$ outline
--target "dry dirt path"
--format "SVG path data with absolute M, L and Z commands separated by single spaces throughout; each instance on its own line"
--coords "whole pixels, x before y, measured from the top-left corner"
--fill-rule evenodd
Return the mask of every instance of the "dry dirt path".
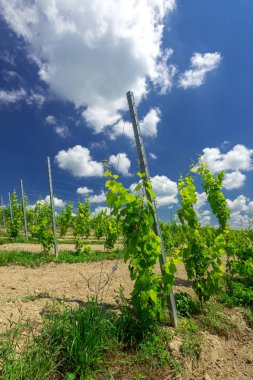
M 0 245 L 0 251 L 13 250 L 19 250 L 38 253 L 42 251 L 41 245 L 40 244 L 32 243 L 7 243 L 9 244 L 4 244 Z M 75 244 L 63 243 L 59 243 L 61 244 L 58 244 L 59 251 L 75 251 Z M 93 251 L 104 251 L 104 245 L 102 244 L 84 244 L 84 247 L 91 247 L 92 252 Z M 116 245 L 115 248 L 120 247 L 120 245 Z M 52 254 L 53 253 L 53 249 L 51 249 Z

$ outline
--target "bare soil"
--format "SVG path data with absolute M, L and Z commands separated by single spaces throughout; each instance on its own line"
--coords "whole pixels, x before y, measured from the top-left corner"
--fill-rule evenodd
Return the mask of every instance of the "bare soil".
M 75 305 L 80 304 L 85 304 L 88 296 L 96 295 L 98 283 L 102 289 L 98 292 L 104 303 L 111 305 L 116 305 L 119 299 L 118 290 L 122 285 L 126 298 L 130 295 L 133 285 L 129 277 L 127 265 L 120 260 L 91 263 L 69 264 L 59 264 L 51 263 L 38 268 L 28 268 L 17 266 L 0 267 L 0 332 L 8 328 L 11 320 L 17 321 L 20 317 L 36 322 L 40 322 L 43 311 L 47 303 L 59 300 Z M 175 378 L 182 380 L 253 380 L 253 330 L 246 325 L 239 309 L 230 309 L 231 317 L 236 323 L 238 327 L 237 333 L 227 337 L 222 337 L 205 332 L 203 336 L 205 344 L 201 354 L 199 360 L 184 359 L 184 373 Z M 190 284 L 187 280 L 183 265 L 179 265 L 177 275 L 175 291 L 185 291 L 192 292 Z M 173 375 L 165 369 L 156 369 L 148 374 L 144 379 L 174 379 Z M 120 366 L 118 376 L 115 372 L 115 379 L 135 379 L 134 374 L 122 372 L 122 366 Z M 180 340 L 169 347 L 173 354 L 182 358 L 180 351 Z M 25 250 L 31 249 L 36 252 L 41 250 L 38 245 L 29 244 L 25 246 Z M 24 249 L 23 244 L 12 244 L 10 249 Z M 71 249 L 69 244 L 60 245 L 60 249 Z M 104 247 L 98 246 L 90 246 L 96 250 Z M 2 245 L 1 250 L 8 248 L 10 246 Z M 118 266 L 117 270 L 112 270 L 114 265 Z

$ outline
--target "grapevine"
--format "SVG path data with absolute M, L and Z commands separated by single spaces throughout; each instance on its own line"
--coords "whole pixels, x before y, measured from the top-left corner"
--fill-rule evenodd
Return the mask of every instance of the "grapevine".
M 122 230 L 125 246 L 124 262 L 129 262 L 129 267 L 131 280 L 135 281 L 133 290 L 131 294 L 132 303 L 137 317 L 142 327 L 145 328 L 152 326 L 162 317 L 163 296 L 167 295 L 171 292 L 174 281 L 174 274 L 176 270 L 176 265 L 178 261 L 178 255 L 170 259 L 163 267 L 163 276 L 154 273 L 154 267 L 158 263 L 161 252 L 160 239 L 153 230 L 154 220 L 147 203 L 139 190 L 142 184 L 150 194 L 151 198 L 155 197 L 149 182 L 145 181 L 142 175 L 138 173 L 141 178 L 141 183 L 135 188 L 135 194 L 133 194 L 120 183 L 117 175 L 112 175 L 108 170 L 104 175 L 109 178 L 106 182 L 106 186 L 109 190 L 107 194 L 107 205 L 113 208 L 112 214 L 122 223 Z

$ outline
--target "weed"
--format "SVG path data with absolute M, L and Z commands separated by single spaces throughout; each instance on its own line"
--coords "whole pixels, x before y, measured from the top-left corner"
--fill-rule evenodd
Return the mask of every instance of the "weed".
M 201 315 L 200 316 L 200 324 L 206 329 L 212 333 L 220 335 L 225 335 L 225 336 L 231 331 L 236 329 L 236 327 L 228 316 L 224 311 L 222 307 L 219 304 L 212 302 L 206 304 Z
M 193 299 L 188 293 L 184 292 L 177 292 L 179 293 L 175 293 L 175 298 L 178 315 L 182 317 L 191 317 L 196 314 L 200 311 L 200 306 L 197 299 Z
M 181 351 L 184 356 L 190 356 L 195 358 L 198 359 L 200 354 L 203 342 L 203 338 L 200 334 L 199 331 L 199 327 L 196 323 L 195 321 L 183 318 L 181 318 L 179 324 L 178 331 L 182 337 L 182 344 L 180 348 Z
M 244 316 L 248 325 L 253 328 L 253 311 L 250 309 L 246 309 L 243 313 Z

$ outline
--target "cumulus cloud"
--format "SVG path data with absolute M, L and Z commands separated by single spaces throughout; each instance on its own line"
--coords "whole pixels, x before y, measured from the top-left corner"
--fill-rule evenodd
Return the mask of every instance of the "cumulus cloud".
M 193 87 L 198 87 L 202 85 L 205 81 L 206 76 L 208 72 L 212 71 L 218 67 L 221 61 L 221 56 L 219 52 L 213 53 L 207 53 L 203 54 L 199 53 L 194 53 L 191 59 L 191 68 L 183 73 L 179 75 L 178 85 L 185 89 Z
M 63 200 L 56 197 L 54 197 L 54 203 L 55 207 L 60 207 L 58 208 L 65 206 L 66 202 L 63 201 Z M 47 195 L 44 200 L 45 203 L 49 204 L 50 202 L 50 197 L 51 196 Z
M 161 112 L 159 108 L 151 108 L 149 111 L 139 123 L 141 131 L 143 137 L 156 137 L 157 135 L 157 126 L 161 119 Z M 113 125 L 110 136 L 112 140 L 113 139 L 118 136 L 120 135 L 124 135 L 133 140 L 134 140 L 134 136 L 133 127 L 131 123 L 126 121 L 122 119 L 120 119 L 117 123 Z
M 88 188 L 89 187 L 83 186 L 85 187 L 81 187 L 77 188 L 77 192 L 78 194 L 86 196 L 93 193 L 93 190 Z
M 226 153 L 222 153 L 219 148 L 207 148 L 203 149 L 203 153 L 202 158 L 203 160 L 208 166 L 213 173 L 216 173 L 223 170 L 251 170 L 252 166 L 251 157 L 253 153 L 253 150 L 247 148 L 243 145 L 239 145 L 234 146 L 232 150 L 231 150 Z
M 101 193 L 97 195 L 93 195 L 89 197 L 89 202 L 92 203 L 102 203 L 106 201 L 106 194 L 103 190 Z
M 177 196 L 178 194 L 177 183 L 171 180 L 166 176 L 162 175 L 157 175 L 153 177 L 151 177 L 152 188 L 156 195 L 156 203 L 158 208 L 164 206 L 170 206 L 174 205 L 178 203 L 178 199 Z M 137 183 L 133 183 L 130 187 L 130 191 L 131 189 L 132 193 L 137 185 Z
M 49 85 L 53 93 L 62 99 L 73 102 L 76 107 L 85 107 L 83 115 L 90 127 L 96 132 L 102 132 L 106 126 L 117 123 L 121 117 L 121 112 L 125 107 L 125 93 L 130 89 L 134 91 L 137 103 L 146 96 L 149 90 L 150 83 L 161 92 L 165 93 L 170 88 L 172 78 L 175 73 L 175 67 L 167 63 L 172 51 L 163 49 L 162 45 L 163 31 L 165 19 L 175 8 L 176 0 L 122 0 L 114 1 L 92 0 L 75 0 L 71 1 L 63 0 L 33 0 L 29 1 L 9 0 L 2 0 L 0 8 L 1 13 L 11 29 L 26 41 L 29 53 L 38 66 L 39 77 Z
M 228 190 L 230 190 L 242 187 L 244 184 L 246 179 L 246 175 L 241 173 L 240 171 L 234 171 L 236 172 L 226 173 L 223 182 L 223 187 Z
M 66 170 L 76 177 L 95 177 L 95 176 L 99 177 L 103 176 L 103 164 L 92 159 L 89 149 L 86 148 L 79 145 L 77 145 L 67 150 L 63 150 L 59 151 L 57 155 L 55 156 L 55 160 L 58 165 L 61 169 Z
M 110 155 L 108 162 L 109 165 L 113 166 L 114 169 L 120 173 L 126 176 L 130 176 L 129 170 L 131 165 L 131 160 L 128 158 L 126 153 L 119 153 L 116 155 Z
M 236 229 L 244 227 L 249 227 L 250 224 L 252 224 L 253 218 L 253 201 L 252 201 L 248 198 L 243 195 L 239 195 L 238 197 L 233 200 L 229 199 L 225 200 L 227 201 L 227 205 L 231 212 L 231 216 L 229 222 L 229 223 L 232 228 L 236 228 Z
M 223 153 L 218 147 L 212 148 L 206 147 L 208 148 L 203 149 L 203 154 L 201 158 L 208 166 L 212 173 L 216 173 L 224 170 L 226 172 L 223 186 L 225 189 L 230 190 L 242 187 L 245 183 L 246 175 L 241 173 L 241 171 L 249 171 L 253 169 L 252 160 L 253 150 L 248 148 L 244 145 L 238 144 L 233 147 L 232 149 L 225 153 Z

